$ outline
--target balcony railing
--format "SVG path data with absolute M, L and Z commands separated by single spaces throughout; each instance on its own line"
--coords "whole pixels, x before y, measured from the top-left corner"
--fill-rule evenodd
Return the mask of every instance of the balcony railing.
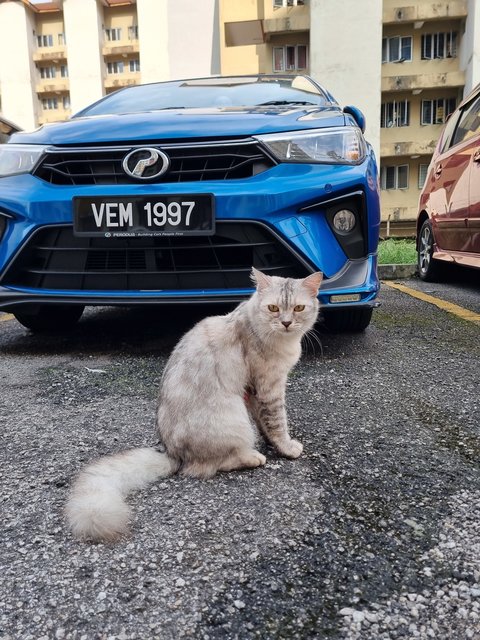
M 385 142 L 381 141 L 380 148 L 380 158 L 391 157 L 432 155 L 434 151 L 437 142 L 437 138 L 432 138 L 427 140 L 413 141 Z M 438 135 L 441 130 L 441 125 L 438 128 Z
M 463 87 L 465 84 L 465 75 L 463 71 L 456 70 L 443 72 L 406 75 L 388 76 L 382 77 L 381 84 L 381 92 L 410 91 L 433 88 L 437 89 L 449 87 Z
M 63 60 L 67 60 L 67 53 L 66 46 L 54 46 L 52 47 L 48 47 L 40 48 L 34 52 L 32 57 L 34 62 L 41 62 Z
M 134 54 L 139 52 L 139 44 L 138 40 L 133 41 L 131 40 L 126 40 L 122 41 L 117 41 L 107 42 L 103 44 L 102 51 L 102 55 L 106 57 L 111 56 Z
M 38 94 L 47 93 L 69 92 L 69 79 L 64 78 L 57 80 L 53 78 L 44 80 L 38 82 L 35 89 Z
M 396 0 L 384 0 L 383 13 L 383 24 L 404 23 L 409 23 L 440 20 L 466 18 L 468 13 L 466 0 L 449 0 L 449 2 L 411 2 Z
M 140 82 L 140 72 L 130 72 L 132 73 L 117 74 L 113 74 L 105 76 L 104 84 L 105 88 L 118 88 L 135 85 Z
M 49 110 L 45 110 L 41 111 L 38 120 L 38 124 L 40 125 L 48 123 L 62 121 L 68 118 L 71 114 L 71 109 L 66 109 L 58 108 L 60 109 Z
M 263 28 L 265 34 L 270 34 L 288 33 L 302 31 L 308 31 L 310 28 L 310 16 L 308 11 L 302 11 L 297 14 L 286 17 L 274 18 L 263 20 Z

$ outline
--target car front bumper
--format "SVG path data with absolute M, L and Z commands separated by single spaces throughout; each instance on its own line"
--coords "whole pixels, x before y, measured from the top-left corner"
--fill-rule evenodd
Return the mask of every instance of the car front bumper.
M 235 302 L 249 296 L 252 290 L 248 276 L 251 265 L 274 275 L 301 277 L 316 270 L 325 273 L 319 297 L 323 306 L 374 306 L 379 286 L 376 270 L 376 256 L 380 219 L 376 166 L 371 155 L 359 166 L 327 165 L 281 164 L 250 179 L 175 184 L 68 186 L 51 185 L 31 175 L 22 175 L 0 179 L 0 214 L 5 222 L 0 244 L 0 309 L 13 310 L 23 305 L 57 303 L 93 305 L 125 305 L 191 302 Z M 177 193 L 213 193 L 218 231 L 208 257 L 178 259 L 182 246 L 149 246 L 143 266 L 129 266 L 134 252 L 145 251 L 140 239 L 122 244 L 91 246 L 75 238 L 72 229 L 72 198 L 76 196 L 116 196 Z M 358 220 L 362 249 L 353 254 L 341 235 L 336 234 L 329 220 L 329 208 L 352 202 L 353 197 L 358 204 Z M 125 253 L 125 266 L 104 257 L 99 269 L 99 254 L 115 250 L 118 255 Z M 49 240 L 52 246 L 37 242 L 37 238 L 51 238 L 57 231 L 67 242 Z M 229 241 L 219 245 L 224 230 Z M 94 251 L 96 262 L 86 256 Z M 62 255 L 60 268 L 54 267 Z M 331 296 L 340 296 L 334 304 Z

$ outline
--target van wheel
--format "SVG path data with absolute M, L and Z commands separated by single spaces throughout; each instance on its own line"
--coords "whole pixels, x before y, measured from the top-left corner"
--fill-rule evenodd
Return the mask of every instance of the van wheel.
M 34 332 L 62 332 L 67 331 L 73 327 L 79 320 L 84 310 L 84 306 L 80 305 L 38 305 L 24 310 L 12 312 L 20 324 Z

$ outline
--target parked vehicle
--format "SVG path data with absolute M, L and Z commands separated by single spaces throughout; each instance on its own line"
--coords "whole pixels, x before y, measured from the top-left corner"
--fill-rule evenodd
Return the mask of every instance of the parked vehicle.
M 448 262 L 480 269 L 480 84 L 460 105 L 447 122 L 435 149 L 419 202 L 419 213 L 417 221 L 417 237 L 418 269 L 420 278 L 427 281 L 441 280 L 445 274 L 445 266 Z
M 34 330 L 63 328 L 78 321 L 85 305 L 130 305 L 181 302 L 235 302 L 251 295 L 250 272 L 252 265 L 270 275 L 301 277 L 320 269 L 325 275 L 320 297 L 327 326 L 336 330 L 361 331 L 369 325 L 379 286 L 375 265 L 380 219 L 377 171 L 373 151 L 363 137 L 364 117 L 354 106 L 341 109 L 330 93 L 306 76 L 259 76 L 183 80 L 128 87 L 105 97 L 65 122 L 45 125 L 34 132 L 14 134 L 8 144 L 0 146 L 0 309 L 13 313 L 22 324 Z

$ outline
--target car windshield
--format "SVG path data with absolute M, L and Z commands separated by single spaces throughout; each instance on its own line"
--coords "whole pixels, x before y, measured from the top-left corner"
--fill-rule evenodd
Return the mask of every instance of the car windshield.
M 330 98 L 310 78 L 303 76 L 241 76 L 236 77 L 208 78 L 140 85 L 115 92 L 78 113 L 74 117 L 188 108 L 269 107 L 296 105 L 324 105 L 330 102 Z

